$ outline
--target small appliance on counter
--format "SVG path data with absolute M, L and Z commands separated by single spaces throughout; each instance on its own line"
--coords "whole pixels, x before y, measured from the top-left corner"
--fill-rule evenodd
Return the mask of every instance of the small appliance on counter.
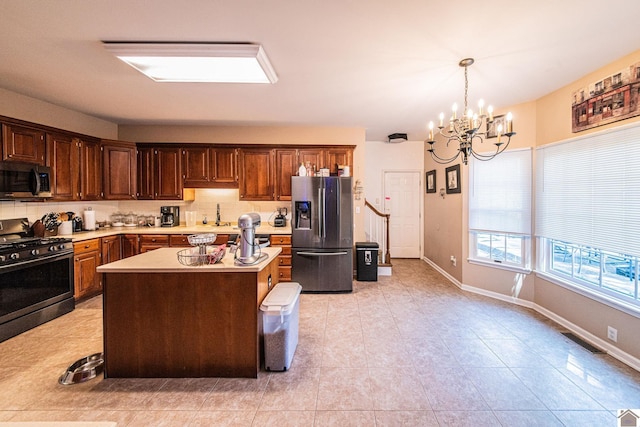
M 242 214 L 238 219 L 238 226 L 240 230 L 239 245 L 235 253 L 235 265 L 253 265 L 258 263 L 265 259 L 268 255 L 261 252 L 261 248 L 269 245 L 269 243 L 262 245 L 257 242 L 256 239 L 255 229 L 260 226 L 261 222 L 260 214 L 256 213 Z
M 274 220 L 274 227 L 285 227 L 286 225 L 286 215 L 288 214 L 288 210 L 285 206 L 277 209 L 278 214 L 276 216 Z
M 161 216 L 161 227 L 168 227 L 179 226 L 180 219 L 179 210 L 179 206 L 163 206 L 160 208 Z

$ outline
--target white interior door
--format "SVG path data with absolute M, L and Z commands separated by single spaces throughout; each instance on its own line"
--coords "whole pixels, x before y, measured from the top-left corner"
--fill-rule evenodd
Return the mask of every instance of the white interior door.
M 391 258 L 419 258 L 421 237 L 420 230 L 420 218 L 421 182 L 421 172 L 390 172 L 384 172 L 384 212 L 390 214 L 390 249 Z

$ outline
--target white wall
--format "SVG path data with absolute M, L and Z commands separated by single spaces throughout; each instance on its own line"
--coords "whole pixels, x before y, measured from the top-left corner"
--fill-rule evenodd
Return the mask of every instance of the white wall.
M 366 141 L 364 177 L 364 193 L 367 201 L 378 208 L 382 207 L 384 194 L 383 193 L 383 172 L 388 171 L 411 171 L 415 170 L 424 171 L 424 141 L 407 141 L 400 143 L 387 143 L 379 141 Z
M 422 176 L 424 172 L 424 141 L 407 141 L 400 143 L 387 143 L 379 141 L 366 141 L 366 145 L 364 164 L 364 180 L 362 184 L 364 188 L 364 196 L 369 203 L 375 206 L 378 210 L 382 211 L 384 203 L 384 172 L 395 171 L 419 171 Z M 368 209 L 364 207 L 364 216 L 365 240 L 379 242 L 382 248 L 385 230 L 383 222 Z M 424 198 L 424 194 L 421 194 L 420 198 Z

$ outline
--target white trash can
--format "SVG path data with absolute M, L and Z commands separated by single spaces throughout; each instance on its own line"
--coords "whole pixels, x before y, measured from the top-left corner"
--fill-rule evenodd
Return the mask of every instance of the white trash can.
M 265 360 L 265 369 L 269 371 L 285 371 L 290 367 L 298 342 L 299 314 L 299 296 L 302 288 L 298 282 L 280 282 L 266 296 L 260 307 L 263 317 L 264 348 Z

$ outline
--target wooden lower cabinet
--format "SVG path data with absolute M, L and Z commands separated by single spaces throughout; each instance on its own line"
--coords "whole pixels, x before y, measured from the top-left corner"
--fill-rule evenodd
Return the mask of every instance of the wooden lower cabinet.
M 151 235 L 139 235 L 139 253 L 144 253 L 156 249 L 170 246 L 170 242 L 169 235 L 149 234 Z
M 291 252 L 291 235 L 286 235 L 272 234 L 270 237 L 270 245 L 281 247 L 282 251 L 278 257 L 278 265 L 279 281 L 290 281 L 292 276 L 291 273 L 292 266 L 291 259 L 292 259 Z
M 125 234 L 121 236 L 122 258 L 127 258 L 139 254 L 139 245 L 138 243 L 139 235 L 135 234 Z
M 117 261 L 123 258 L 122 251 L 122 235 L 114 235 L 116 236 L 101 237 L 101 250 L 102 260 L 101 264 L 105 264 Z
M 100 238 L 93 239 L 74 243 L 74 296 L 76 300 L 86 298 L 98 294 L 102 291 L 102 276 L 96 272 L 96 268 L 101 264 L 101 247 Z

